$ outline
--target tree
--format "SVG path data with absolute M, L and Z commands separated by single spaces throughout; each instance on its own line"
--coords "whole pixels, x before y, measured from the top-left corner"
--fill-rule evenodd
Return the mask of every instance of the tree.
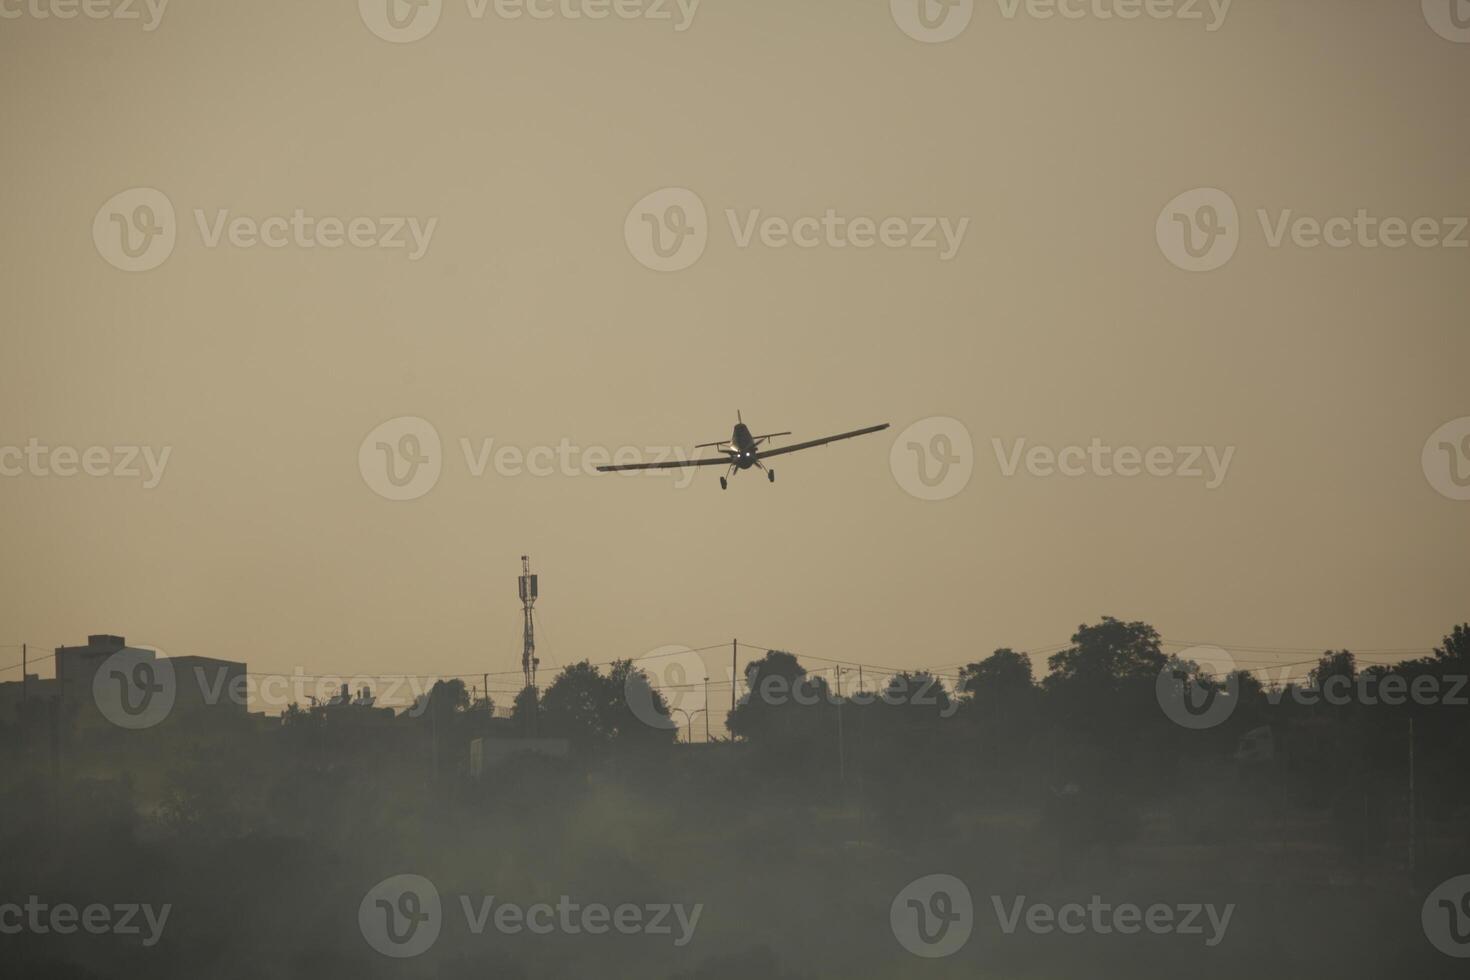
M 516 696 L 513 702 L 511 717 L 514 724 L 520 731 L 530 733 L 538 730 L 541 713 L 541 708 L 536 688 L 527 685 Z
M 1310 673 L 1310 679 L 1315 687 L 1322 690 L 1333 678 L 1344 677 L 1350 686 L 1357 676 L 1356 658 L 1349 650 L 1329 651 L 1323 654 L 1317 665 Z
M 1441 646 L 1436 648 L 1434 652 L 1435 657 L 1438 661 L 1470 665 L 1470 624 L 1459 624 L 1454 627 L 1450 634 L 1444 637 Z
M 1034 680 L 1032 664 L 1028 654 L 1007 648 L 998 648 L 989 658 L 961 667 L 957 693 L 965 696 L 964 704 L 973 711 L 982 712 L 990 716 L 1005 718 L 1030 709 L 1037 691 Z
M 606 676 L 597 667 L 585 661 L 566 667 L 554 680 L 542 696 L 540 707 L 541 730 L 546 734 L 567 738 L 583 749 L 614 742 L 665 743 L 677 737 L 677 728 L 657 725 L 656 718 L 669 716 L 668 706 L 660 692 L 652 688 L 646 674 L 629 660 L 614 662 Z M 630 702 L 630 695 L 638 700 L 637 711 Z
M 606 683 L 607 700 L 606 707 L 607 726 L 616 740 L 643 743 L 665 743 L 678 740 L 678 727 L 670 716 L 670 708 L 662 693 L 653 686 L 644 670 L 635 666 L 631 660 L 619 660 L 612 663 Z M 657 723 L 659 719 L 670 719 L 667 728 Z
M 1051 672 L 1043 682 L 1054 750 L 1051 754 L 1052 777 L 1059 782 L 1085 779 L 1089 785 L 1105 784 L 1120 792 L 1126 781 L 1137 781 L 1167 770 L 1170 762 L 1160 754 L 1167 752 L 1169 736 L 1177 732 L 1157 704 L 1157 682 L 1168 663 L 1157 631 L 1149 624 L 1104 617 L 1098 625 L 1081 625 L 1072 638 L 1071 646 L 1048 659 Z M 1057 734 L 1071 731 L 1076 737 L 1059 742 Z
M 747 664 L 745 671 L 747 694 L 728 715 L 727 726 L 735 736 L 754 741 L 793 736 L 797 730 L 795 710 L 830 702 L 829 690 L 823 678 L 809 676 L 793 654 L 772 650 L 759 660 Z
M 612 733 L 608 718 L 606 680 L 590 662 L 585 660 L 564 668 L 542 695 L 541 706 L 542 729 L 545 734 L 567 738 L 582 747 L 607 741 Z
M 1049 689 L 1073 682 L 1098 691 L 1113 690 L 1128 681 L 1145 680 L 1152 684 L 1169 660 L 1160 648 L 1160 636 L 1154 628 L 1143 622 L 1126 623 L 1106 615 L 1100 624 L 1093 626 L 1081 625 L 1071 639 L 1071 646 L 1048 659 L 1051 674 L 1044 683 Z

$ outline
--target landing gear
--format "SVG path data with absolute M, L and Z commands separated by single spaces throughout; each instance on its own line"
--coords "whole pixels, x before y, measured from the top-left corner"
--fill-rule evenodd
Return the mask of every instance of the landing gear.
M 726 477 L 722 476 L 720 479 L 720 483 L 722 490 L 728 489 L 728 481 Z
M 775 477 L 775 473 L 773 469 L 769 469 L 771 470 L 767 470 L 768 480 L 769 482 L 774 483 Z

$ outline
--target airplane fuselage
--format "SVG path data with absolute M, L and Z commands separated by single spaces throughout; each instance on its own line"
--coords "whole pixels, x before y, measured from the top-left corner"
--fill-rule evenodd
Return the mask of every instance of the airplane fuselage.
M 731 441 L 730 462 L 737 468 L 743 470 L 748 469 L 755 464 L 758 449 L 755 440 L 747 426 L 742 421 L 733 428 Z
M 695 457 L 681 457 L 675 460 L 663 460 L 647 463 L 612 464 L 597 467 L 600 472 L 654 469 L 681 468 L 687 466 L 729 466 L 728 472 L 720 478 L 720 487 L 726 490 L 730 478 L 740 471 L 757 468 L 764 472 L 769 482 L 775 483 L 776 471 L 764 462 L 768 458 L 808 449 L 886 429 L 888 423 L 774 448 L 768 446 L 771 440 L 793 434 L 789 431 L 753 435 L 737 411 L 737 422 L 733 428 L 730 440 L 695 445 Z M 714 450 L 715 455 L 699 456 L 699 450 Z

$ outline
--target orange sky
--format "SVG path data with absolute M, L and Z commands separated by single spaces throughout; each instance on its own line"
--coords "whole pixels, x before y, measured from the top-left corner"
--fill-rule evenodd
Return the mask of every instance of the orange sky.
M 1466 502 L 1437 491 L 1420 458 L 1432 432 L 1470 413 L 1463 376 L 1470 249 L 1455 246 L 1455 217 L 1470 212 L 1467 130 L 1455 99 L 1470 80 L 1470 45 L 1437 36 L 1415 3 L 1236 0 L 1220 24 L 1180 19 L 1041 18 L 1009 3 L 976 3 L 964 32 L 940 44 L 908 37 L 886 2 L 702 3 L 671 18 L 513 19 L 450 1 L 423 38 L 399 44 L 377 37 L 354 4 L 166 5 L 159 22 L 36 18 L 29 0 L 0 24 L 5 303 L 0 362 L 0 566 L 0 643 L 72 644 L 107 631 L 169 652 L 246 659 L 254 672 L 470 673 L 519 667 L 518 555 L 529 551 L 542 577 L 543 667 L 742 639 L 822 656 L 909 667 L 962 664 L 1001 645 L 1044 650 L 1103 614 L 1150 620 L 1171 640 L 1272 647 L 1426 648 L 1467 615 Z M 780 459 L 774 486 L 747 472 L 721 493 L 713 467 L 692 479 L 588 476 L 577 463 L 540 477 L 494 461 L 495 449 L 681 447 L 726 437 L 739 409 L 757 432 L 794 430 L 793 441 L 887 420 L 892 431 Z M 385 500 L 359 458 L 368 434 L 399 417 L 423 418 L 440 438 L 433 488 L 411 500 Z M 1219 188 L 1237 210 L 1233 256 L 1209 272 L 1177 268 L 1161 235 L 1197 188 Z M 688 267 L 657 272 L 633 235 L 670 216 L 661 188 L 687 189 L 704 212 Z M 1094 441 L 1172 462 L 1234 448 L 1222 477 L 1103 475 L 1079 453 Z M 959 452 L 971 478 L 934 500 L 904 467 L 912 443 Z M 120 232 L 167 220 L 138 187 L 163 196 L 172 248 L 147 271 L 127 271 Z M 1312 248 L 1311 224 L 1364 211 L 1376 230 Z M 1419 244 L 1371 247 L 1386 219 L 1428 219 Z M 98 471 L 127 470 L 114 447 L 138 447 L 138 477 L 80 472 L 87 449 Z M 19 457 L 30 442 L 73 450 L 43 465 Z M 1085 470 L 1045 475 L 1048 451 Z

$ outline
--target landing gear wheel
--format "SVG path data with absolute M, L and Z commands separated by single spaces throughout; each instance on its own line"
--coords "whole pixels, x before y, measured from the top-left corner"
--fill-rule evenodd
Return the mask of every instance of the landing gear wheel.
M 727 489 L 728 485 L 727 477 L 720 477 L 720 483 L 722 490 Z
M 768 477 L 769 482 L 773 483 L 775 479 L 775 473 L 773 469 L 767 471 Z

